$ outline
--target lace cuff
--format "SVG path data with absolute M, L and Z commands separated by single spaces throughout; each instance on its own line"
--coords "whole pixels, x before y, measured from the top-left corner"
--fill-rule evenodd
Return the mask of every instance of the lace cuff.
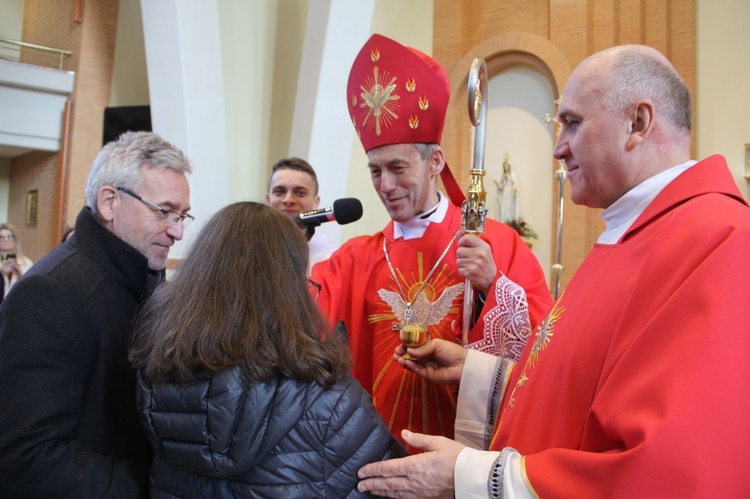
M 509 456 L 510 452 L 517 452 L 512 447 L 505 447 L 495 461 L 492 466 L 490 473 L 488 484 L 488 496 L 497 499 L 503 497 L 504 489 L 503 474 L 504 468 Z

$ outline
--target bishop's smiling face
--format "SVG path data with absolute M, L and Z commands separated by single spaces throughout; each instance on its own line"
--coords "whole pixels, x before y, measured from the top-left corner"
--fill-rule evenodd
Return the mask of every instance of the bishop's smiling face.
M 374 148 L 367 152 L 369 168 L 373 185 L 390 216 L 394 221 L 405 222 L 430 209 L 438 202 L 436 187 L 436 179 L 443 166 L 442 151 L 438 149 L 424 160 L 413 143 L 386 145 Z

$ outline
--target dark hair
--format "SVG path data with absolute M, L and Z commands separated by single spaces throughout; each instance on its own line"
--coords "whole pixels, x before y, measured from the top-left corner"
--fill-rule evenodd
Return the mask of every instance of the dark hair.
M 279 159 L 272 167 L 268 188 L 270 191 L 271 180 L 275 172 L 279 170 L 289 169 L 290 170 L 300 171 L 308 174 L 312 178 L 314 186 L 314 195 L 318 196 L 319 187 L 318 180 L 315 171 L 309 163 L 303 159 L 296 157 L 294 157 Z
M 142 310 L 131 342 L 130 361 L 151 380 L 191 380 L 200 374 L 215 374 L 230 367 L 239 366 L 247 382 L 265 382 L 277 375 L 308 382 L 315 381 L 327 388 L 349 373 L 351 360 L 344 335 L 332 332 L 309 291 L 307 277 L 308 245 L 301 231 L 289 217 L 267 205 L 251 202 L 231 204 L 220 211 L 205 225 L 179 268 L 169 282 L 159 286 Z

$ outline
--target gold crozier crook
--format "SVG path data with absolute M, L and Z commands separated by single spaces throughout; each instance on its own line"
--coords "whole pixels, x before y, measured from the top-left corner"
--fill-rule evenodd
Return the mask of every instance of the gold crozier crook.
M 468 110 L 470 121 L 475 128 L 472 167 L 470 173 L 470 183 L 467 193 L 467 198 L 462 205 L 463 218 L 462 223 L 462 232 L 479 235 L 484 232 L 487 211 L 486 202 L 486 193 L 483 180 L 485 173 L 484 166 L 487 108 L 487 67 L 483 58 L 475 58 L 472 63 L 468 78 Z M 476 291 L 467 277 L 465 282 L 464 293 L 462 344 L 467 345 L 469 332 L 474 327 L 474 312 L 476 300 Z

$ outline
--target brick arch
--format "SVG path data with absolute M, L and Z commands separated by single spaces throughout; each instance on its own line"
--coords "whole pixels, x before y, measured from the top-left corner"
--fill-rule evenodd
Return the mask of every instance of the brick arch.
M 468 115 L 468 73 L 474 58 L 481 57 L 485 59 L 489 79 L 511 66 L 526 65 L 534 67 L 544 75 L 551 84 L 553 95 L 559 96 L 572 71 L 570 64 L 564 54 L 548 39 L 527 32 L 511 32 L 491 37 L 480 43 L 466 53 L 448 72 L 452 88 L 450 101 L 442 143 L 447 160 L 455 177 L 463 189 L 467 189 L 470 179 L 469 174 L 473 152 L 472 129 Z M 558 183 L 554 182 L 551 194 L 552 200 L 552 227 L 550 255 L 556 255 L 557 250 L 556 223 L 559 208 L 558 197 Z M 557 163 L 550 157 L 550 176 L 558 167 Z M 550 289 L 554 289 L 555 277 L 551 275 Z M 569 199 L 565 201 L 566 211 L 572 208 Z M 544 266 L 555 262 L 539 262 Z M 564 275 L 562 281 L 564 285 L 567 281 Z M 566 226 L 563 232 L 570 232 Z
M 570 64 L 564 54 L 549 40 L 540 36 L 525 32 L 510 32 L 488 38 L 471 49 L 448 71 L 452 89 L 442 144 L 449 164 L 457 180 L 462 187 L 468 188 L 472 154 L 472 131 L 467 109 L 467 93 L 468 73 L 474 58 L 481 57 L 485 59 L 489 79 L 510 67 L 517 65 L 530 65 L 545 75 L 552 87 L 553 94 L 559 96 L 571 72 Z M 554 167 L 552 157 L 549 164 Z

